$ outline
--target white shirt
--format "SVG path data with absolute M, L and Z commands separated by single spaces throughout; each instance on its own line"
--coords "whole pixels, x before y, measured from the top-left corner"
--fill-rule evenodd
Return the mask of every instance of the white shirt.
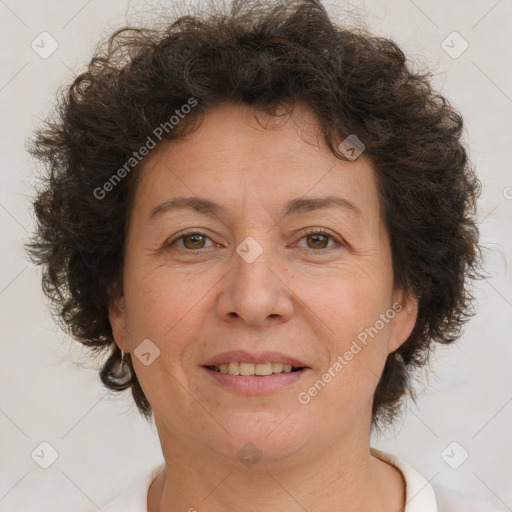
M 376 457 L 395 466 L 402 474 L 406 485 L 406 504 L 404 512 L 499 512 L 499 509 L 493 508 L 489 503 L 478 500 L 468 500 L 457 492 L 439 487 L 433 488 L 430 483 L 402 459 L 398 457 L 370 447 L 371 454 Z M 147 512 L 147 497 L 149 488 L 153 480 L 164 468 L 164 463 L 154 469 L 137 482 L 133 488 L 101 508 L 102 512 Z

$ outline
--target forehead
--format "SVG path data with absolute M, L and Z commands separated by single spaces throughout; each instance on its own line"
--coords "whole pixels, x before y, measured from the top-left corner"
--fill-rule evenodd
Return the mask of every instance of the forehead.
M 370 161 L 362 155 L 355 161 L 343 161 L 336 158 L 323 141 L 318 120 L 308 107 L 297 105 L 292 115 L 275 118 L 259 113 L 257 121 L 252 107 L 224 104 L 207 112 L 199 128 L 185 138 L 161 144 L 151 153 L 142 167 L 135 203 L 149 214 L 160 204 L 178 197 L 208 198 L 217 203 L 230 203 L 226 210 L 235 204 L 251 203 L 258 209 L 267 208 L 276 215 L 285 211 L 292 199 L 311 197 L 340 196 L 356 206 L 364 216 L 376 215 L 377 195 L 374 171 Z

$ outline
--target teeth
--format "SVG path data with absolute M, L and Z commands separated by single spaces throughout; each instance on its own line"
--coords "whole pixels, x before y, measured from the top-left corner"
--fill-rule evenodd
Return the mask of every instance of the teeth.
M 231 362 L 227 363 L 223 363 L 214 367 L 217 372 L 224 373 L 228 373 L 232 375 L 253 376 L 255 375 L 260 376 L 265 376 L 273 374 L 288 373 L 292 371 L 292 366 L 288 364 L 276 363 L 270 362 L 257 364 L 241 362 Z
M 249 363 L 239 363 L 239 371 L 240 375 L 247 376 L 256 374 L 255 373 L 255 364 Z
M 281 373 L 284 367 L 285 366 L 281 363 L 272 363 L 272 372 L 275 373 Z

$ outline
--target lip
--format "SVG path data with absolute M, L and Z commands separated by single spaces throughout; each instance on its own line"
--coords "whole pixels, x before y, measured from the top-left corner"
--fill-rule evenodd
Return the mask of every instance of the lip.
M 244 350 L 237 350 L 220 353 L 213 357 L 204 363 L 202 366 L 217 366 L 223 363 L 236 362 L 243 362 L 256 364 L 260 364 L 270 362 L 288 364 L 293 367 L 306 368 L 310 368 L 307 364 L 295 358 L 276 351 L 268 351 L 257 353 L 251 353 Z
M 295 383 L 305 375 L 312 371 L 309 367 L 298 371 L 287 373 L 274 374 L 267 376 L 243 376 L 220 373 L 202 366 L 202 370 L 216 383 L 224 388 L 239 394 L 252 396 L 269 394 L 287 387 Z

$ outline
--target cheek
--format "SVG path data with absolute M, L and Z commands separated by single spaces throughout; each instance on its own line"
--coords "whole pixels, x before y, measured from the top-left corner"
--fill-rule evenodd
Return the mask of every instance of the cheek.
M 339 268 L 327 275 L 319 276 L 314 281 L 309 278 L 305 279 L 301 286 L 302 290 L 301 298 L 306 305 L 316 316 L 316 324 L 323 325 L 326 337 L 336 342 L 342 349 L 346 342 L 354 338 L 367 327 L 372 326 L 389 307 L 392 288 L 392 281 L 379 266 L 360 265 L 343 268 Z
M 135 270 L 125 276 L 125 293 L 127 309 L 127 324 L 135 341 L 142 336 L 162 342 L 168 337 L 173 330 L 181 329 L 181 319 L 194 315 L 194 306 L 205 294 L 209 283 L 204 279 L 191 279 L 183 274 L 162 268 L 146 269 Z
M 371 399 L 387 356 L 388 341 L 392 319 L 395 315 L 395 311 L 391 309 L 389 299 L 391 295 L 392 281 L 381 266 L 377 264 L 339 269 L 327 279 L 319 280 L 322 286 L 304 288 L 306 312 L 312 311 L 309 322 L 317 328 L 316 336 L 323 341 L 322 345 L 326 352 L 320 372 L 320 382 L 317 387 L 321 389 L 326 384 L 325 400 L 345 401 L 353 407 L 358 400 Z

